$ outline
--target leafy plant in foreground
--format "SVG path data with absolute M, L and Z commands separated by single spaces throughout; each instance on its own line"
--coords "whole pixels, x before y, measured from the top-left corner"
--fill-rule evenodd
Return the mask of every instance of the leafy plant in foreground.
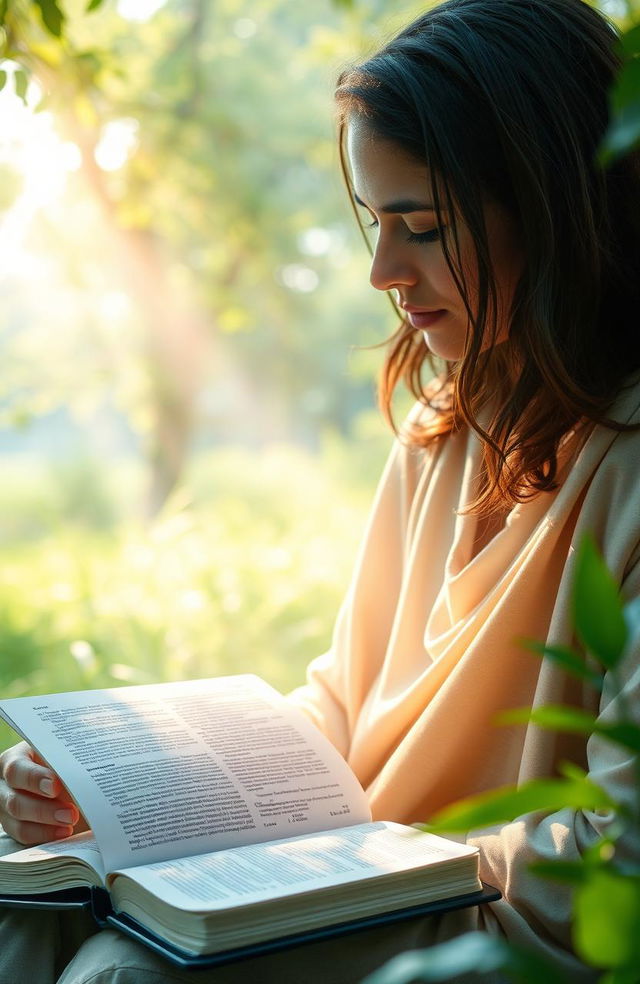
M 588 965 L 602 971 L 601 984 L 637 984 L 640 980 L 640 858 L 620 858 L 615 847 L 623 831 L 633 843 L 640 843 L 640 727 L 632 719 L 631 710 L 619 700 L 620 714 L 616 721 L 602 723 L 589 713 L 558 705 L 510 711 L 500 716 L 500 723 L 532 723 L 549 730 L 597 735 L 629 752 L 636 765 L 635 795 L 630 803 L 618 803 L 576 766 L 565 762 L 560 777 L 530 781 L 519 788 L 510 786 L 468 798 L 438 813 L 425 828 L 438 833 L 464 832 L 495 824 L 508 823 L 527 812 L 540 811 L 550 813 L 563 808 L 610 811 L 614 817 L 607 834 L 596 840 L 577 861 L 555 860 L 533 864 L 530 869 L 541 877 L 573 886 L 573 942 L 577 955 Z M 622 694 L 620 668 L 629 644 L 640 634 L 640 599 L 623 607 L 615 584 L 591 538 L 585 537 L 578 552 L 574 590 L 574 618 L 577 637 L 594 661 L 590 666 L 572 649 L 527 642 L 532 651 L 555 662 L 599 691 L 606 671 L 616 694 Z M 365 984 L 406 984 L 452 980 L 470 973 L 481 974 L 498 971 L 521 984 L 560 983 L 564 979 L 538 956 L 485 933 L 469 933 L 429 949 L 402 954 L 366 979 Z

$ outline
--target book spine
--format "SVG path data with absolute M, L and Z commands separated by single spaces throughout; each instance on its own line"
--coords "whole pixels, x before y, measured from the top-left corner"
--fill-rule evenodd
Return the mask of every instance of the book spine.
M 114 914 L 109 894 L 104 888 L 98 887 L 94 887 L 91 891 L 91 911 L 94 919 L 98 925 L 102 928 L 107 925 L 107 917 Z

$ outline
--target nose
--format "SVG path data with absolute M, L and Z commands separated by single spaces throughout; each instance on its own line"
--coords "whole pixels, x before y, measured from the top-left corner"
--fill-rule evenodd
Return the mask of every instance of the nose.
M 373 256 L 370 271 L 370 282 L 372 286 L 381 291 L 387 291 L 400 286 L 414 285 L 417 281 L 417 272 L 409 256 L 405 255 L 400 245 L 394 240 L 390 241 L 380 233 Z

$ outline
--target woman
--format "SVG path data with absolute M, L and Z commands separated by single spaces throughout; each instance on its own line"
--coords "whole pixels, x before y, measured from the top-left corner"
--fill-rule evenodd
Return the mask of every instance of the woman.
M 370 60 L 342 74 L 337 91 L 341 141 L 352 200 L 376 229 L 371 278 L 374 287 L 391 292 L 402 315 L 382 375 L 381 403 L 388 416 L 395 385 L 404 377 L 418 399 L 384 474 L 349 595 L 339 618 L 331 652 L 311 665 L 307 686 L 292 696 L 345 755 L 368 792 L 374 816 L 413 823 L 465 794 L 555 773 L 562 759 L 580 763 L 619 800 L 632 795 L 632 764 L 597 741 L 520 727 L 496 728 L 493 719 L 502 708 L 560 702 L 615 717 L 617 695 L 606 686 L 601 701 L 558 668 L 528 655 L 516 640 L 529 636 L 558 644 L 572 642 L 570 593 L 574 547 L 586 529 L 593 533 L 626 597 L 640 596 L 640 334 L 640 164 L 637 153 L 602 172 L 595 156 L 607 123 L 607 93 L 618 64 L 614 31 L 582 0 L 451 0 L 420 18 Z M 478 926 L 534 948 L 574 982 L 595 979 L 571 952 L 569 894 L 528 874 L 529 860 L 577 856 L 594 840 L 611 818 L 567 809 L 548 816 L 534 814 L 469 837 L 480 849 L 482 878 L 502 889 L 503 899 L 493 905 L 310 947 L 204 974 L 210 981 L 356 981 L 391 954 Z M 183 979 L 180 974 L 113 933 L 99 933 L 77 947 L 86 930 L 76 920 L 5 915 L 1 951 L 5 967 L 21 968 L 35 933 L 44 934 L 47 965 L 41 982 L 110 984 Z M 26 844 L 67 834 L 78 816 L 57 781 L 23 744 L 1 756 L 0 819 L 9 835 Z M 639 652 L 634 651 L 624 664 L 625 699 L 638 708 Z M 420 372 L 432 360 L 437 372 L 433 382 L 424 385 Z M 1 984 L 14 979 L 0 969 Z

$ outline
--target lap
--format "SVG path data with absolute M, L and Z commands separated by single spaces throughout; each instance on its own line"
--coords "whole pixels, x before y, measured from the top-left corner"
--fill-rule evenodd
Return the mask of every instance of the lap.
M 89 915 L 82 911 L 61 912 L 46 910 L 28 910 L 0 907 L 0 984 L 16 984 L 21 981 L 33 981 L 39 984 L 56 984 L 60 974 L 88 937 L 96 933 L 96 927 Z M 0 857 L 23 848 L 7 835 L 0 826 Z
M 423 917 L 338 938 L 321 941 L 203 971 L 182 971 L 141 945 L 114 930 L 97 930 L 85 912 L 57 912 L 0 908 L 0 984 L 14 984 L 22 980 L 35 981 L 39 984 L 245 984 L 249 980 L 266 984 L 354 984 L 397 954 L 410 949 L 423 948 L 478 927 L 477 910 L 473 908 L 439 916 Z M 0 856 L 21 848 L 0 829 Z
M 104 930 L 85 942 L 60 978 L 58 984 L 244 984 L 251 980 L 261 984 L 355 984 L 397 954 L 410 949 L 422 948 L 477 927 L 477 910 L 469 909 L 439 917 L 421 918 L 337 938 L 322 941 L 201 971 L 184 971 L 170 965 L 162 958 L 114 930 Z

